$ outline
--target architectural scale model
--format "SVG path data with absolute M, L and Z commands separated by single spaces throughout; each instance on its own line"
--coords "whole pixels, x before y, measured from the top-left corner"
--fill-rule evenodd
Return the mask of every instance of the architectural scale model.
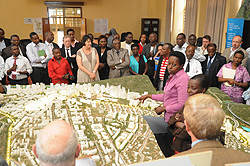
M 32 146 L 35 142 L 39 130 L 55 119 L 62 119 L 72 125 L 78 135 L 81 146 L 81 152 L 80 156 L 91 155 L 96 165 L 112 165 L 110 166 L 125 165 L 165 158 L 160 150 L 154 137 L 148 125 L 143 118 L 142 115 L 158 116 L 152 109 L 162 104 L 148 99 L 142 104 L 136 98 L 142 95 L 136 92 L 131 92 L 120 86 L 98 85 L 84 84 L 62 85 L 48 86 L 36 84 L 37 85 L 19 86 L 14 87 L 8 86 L 8 95 L 0 95 L 2 107 L 0 109 L 0 155 L 5 157 L 8 162 L 13 166 L 34 166 L 39 165 L 39 161 L 35 157 L 32 151 Z M 231 116 L 226 116 L 222 130 L 226 132 L 225 142 L 227 147 L 241 150 L 250 154 L 250 133 L 245 131 L 236 119 Z M 212 95 L 223 105 L 223 102 L 209 90 L 207 91 Z
M 97 165 L 124 165 L 164 158 L 150 129 L 142 115 L 147 115 L 158 116 L 150 109 L 156 107 L 161 104 L 151 100 L 147 100 L 142 104 L 138 100 L 134 100 L 141 94 L 126 90 L 120 86 L 107 86 L 96 84 L 92 87 L 91 84 L 55 85 L 47 88 L 44 84 L 39 85 L 34 85 L 22 87 L 17 85 L 14 89 L 8 86 L 8 94 L 5 96 L 6 104 L 0 108 L 1 122 L 0 134 L 2 139 L 3 134 L 7 132 L 5 141 L 7 154 L 6 158 L 12 165 L 31 166 L 39 165 L 39 161 L 35 157 L 32 151 L 32 146 L 35 142 L 39 130 L 55 119 L 62 119 L 72 125 L 78 135 L 81 146 L 81 152 L 80 156 L 90 155 Z

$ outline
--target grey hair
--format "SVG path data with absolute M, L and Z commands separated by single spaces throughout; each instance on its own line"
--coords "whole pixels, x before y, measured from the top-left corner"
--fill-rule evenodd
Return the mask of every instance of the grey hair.
M 36 140 L 36 151 L 38 158 L 42 163 L 46 164 L 55 165 L 59 164 L 61 165 L 72 162 L 74 161 L 75 154 L 78 143 L 78 138 L 76 132 L 73 130 L 71 135 L 68 141 L 65 149 L 61 153 L 54 155 L 48 154 L 43 150 L 43 146 L 41 143 L 41 131 L 39 134 Z
M 71 38 L 69 37 L 71 36 L 67 35 L 63 37 L 62 41 L 64 41 L 65 38 Z

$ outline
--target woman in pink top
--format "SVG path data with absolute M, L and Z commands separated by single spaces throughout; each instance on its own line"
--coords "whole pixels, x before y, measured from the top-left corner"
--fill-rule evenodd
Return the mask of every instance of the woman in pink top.
M 183 53 L 176 51 L 174 51 L 170 53 L 170 54 L 167 68 L 170 75 L 170 77 L 167 81 L 164 88 L 164 94 L 150 95 L 145 95 L 139 98 L 138 99 L 143 101 L 148 98 L 153 98 L 151 99 L 163 102 L 163 106 L 156 107 L 154 111 L 158 114 L 162 114 L 160 113 L 165 112 L 164 118 L 166 123 L 167 121 L 168 123 L 169 118 L 181 109 L 188 98 L 187 88 L 188 86 L 189 77 L 185 72 L 183 68 L 186 59 Z
M 220 71 L 217 73 L 218 81 L 223 83 L 221 86 L 221 90 L 227 94 L 231 99 L 233 101 L 239 103 L 243 103 L 244 101 L 242 97 L 242 96 L 244 89 L 248 88 L 248 83 L 250 80 L 250 78 L 249 73 L 248 73 L 246 68 L 240 65 L 242 61 L 244 58 L 244 53 L 241 51 L 236 51 L 234 54 L 233 61 L 221 67 Z M 235 75 L 233 79 L 231 78 L 225 78 L 225 76 L 223 76 L 223 69 L 225 68 L 231 69 L 235 70 Z M 226 84 L 225 85 L 226 81 L 229 85 L 228 87 Z

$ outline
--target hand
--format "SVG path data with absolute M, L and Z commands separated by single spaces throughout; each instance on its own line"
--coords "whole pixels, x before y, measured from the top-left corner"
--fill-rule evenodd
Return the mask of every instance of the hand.
M 69 74 L 65 74 L 63 77 L 64 79 L 68 79 L 69 78 Z
M 10 69 L 13 71 L 17 69 L 17 65 L 12 65 L 14 66 Z
M 180 120 L 182 117 L 182 115 L 178 113 L 175 115 L 175 119 L 178 120 Z
M 38 64 L 42 62 L 41 61 L 39 62 L 34 62 Z
M 122 59 L 122 63 L 125 62 L 125 59 Z
M 235 84 L 235 80 L 234 79 L 230 79 L 230 77 L 227 82 L 231 85 L 234 85 Z
M 159 115 L 163 113 L 161 112 L 164 112 L 166 110 L 164 106 L 159 106 L 155 108 L 154 108 L 156 113 Z
M 137 99 L 141 101 L 142 101 L 143 104 L 144 102 L 147 98 L 152 98 L 152 96 L 150 95 L 145 95 L 143 96 L 142 96 L 138 98 Z
M 75 79 L 73 77 L 69 77 L 71 81 L 72 80 Z
M 48 55 L 44 55 L 44 58 L 48 57 L 46 56 Z
M 153 57 L 154 55 L 153 56 L 153 52 L 152 50 L 149 54 L 149 57 Z
M 70 56 L 73 58 L 76 57 L 76 54 L 74 54 Z
M 175 127 L 181 128 L 185 127 L 185 124 L 182 122 L 176 122 L 175 125 Z
M 89 75 L 91 79 L 95 79 L 96 75 L 95 77 L 95 73 L 90 73 Z
M 114 65 L 113 67 L 109 67 L 113 70 L 116 69 Z
M 201 49 L 204 51 L 206 49 L 205 46 L 202 45 Z
M 99 69 L 102 69 L 104 67 L 104 63 L 99 63 Z

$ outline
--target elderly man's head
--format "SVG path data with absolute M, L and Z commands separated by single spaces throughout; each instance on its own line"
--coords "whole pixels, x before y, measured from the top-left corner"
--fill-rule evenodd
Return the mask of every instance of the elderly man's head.
M 78 139 L 76 134 L 72 127 L 69 124 L 62 120 L 57 120 L 52 122 L 43 129 L 40 132 L 37 138 L 36 143 L 37 144 L 33 145 L 32 149 L 36 157 L 40 160 L 41 164 L 41 165 L 46 166 L 54 165 L 59 166 L 67 166 L 65 165 L 71 166 L 75 165 L 75 158 L 79 157 L 80 149 L 80 144 L 78 144 Z
M 184 108 L 184 115 L 187 132 L 188 132 L 192 139 L 192 141 L 196 139 L 207 139 L 209 140 L 217 138 L 220 134 L 220 130 L 224 120 L 225 116 L 225 114 L 217 100 L 210 96 L 205 94 L 196 94 L 198 95 L 191 96 L 186 102 Z

